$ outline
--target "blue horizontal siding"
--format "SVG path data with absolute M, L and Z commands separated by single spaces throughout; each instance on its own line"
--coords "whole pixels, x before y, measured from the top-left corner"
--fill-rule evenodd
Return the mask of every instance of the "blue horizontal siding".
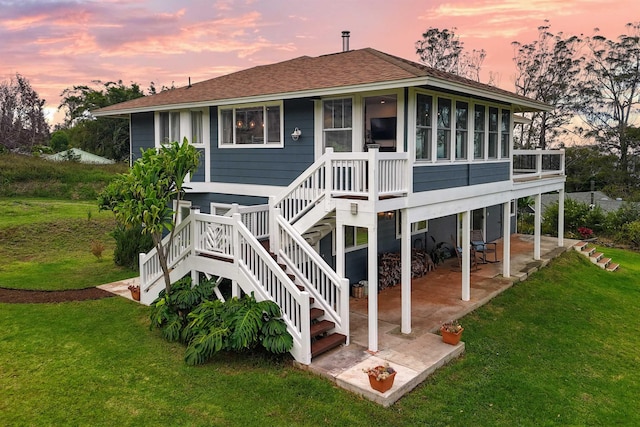
M 430 191 L 496 182 L 504 181 L 510 179 L 510 166 L 509 162 L 503 162 L 501 163 L 483 163 L 461 164 L 454 164 L 427 166 L 418 166 L 413 168 L 414 192 L 419 192 Z
M 307 99 L 285 100 L 284 105 L 284 148 L 218 148 L 218 119 L 217 108 L 211 108 L 210 112 L 211 130 L 211 181 L 216 182 L 286 186 L 299 176 L 314 160 L 314 103 Z M 296 127 L 302 131 L 302 135 L 298 141 L 293 141 L 290 135 Z
M 146 112 L 144 113 L 131 114 L 131 153 L 133 161 L 134 161 L 141 157 L 141 150 L 146 150 L 155 146 L 154 121 L 154 112 Z

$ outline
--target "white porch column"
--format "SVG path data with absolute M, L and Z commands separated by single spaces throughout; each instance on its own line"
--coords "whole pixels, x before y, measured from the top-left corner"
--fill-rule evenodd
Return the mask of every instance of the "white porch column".
M 409 221 L 406 208 L 400 211 L 402 228 L 401 231 L 401 311 L 402 315 L 401 320 L 401 332 L 405 334 L 411 333 L 411 224 Z
M 535 203 L 534 206 L 535 211 L 534 220 L 534 254 L 533 256 L 534 260 L 541 260 L 541 241 L 540 243 L 541 235 L 541 208 L 542 210 L 541 201 L 541 194 L 539 193 L 534 196 Z
M 471 216 L 469 211 L 465 211 L 461 213 L 462 229 L 462 239 L 461 243 L 462 253 L 462 280 L 461 299 L 464 301 L 470 301 L 470 257 L 471 253 L 470 246 L 470 230 L 471 226 L 470 221 Z
M 505 202 L 503 205 L 503 232 L 502 230 L 503 238 L 503 263 L 502 270 L 503 277 L 507 278 L 510 277 L 510 251 L 511 245 L 510 246 L 511 231 L 511 202 Z
M 374 353 L 378 351 L 378 268 L 377 255 L 378 251 L 377 236 L 377 226 L 367 227 L 368 235 L 368 315 L 369 351 Z
M 341 277 L 345 277 L 345 239 L 344 225 L 340 222 L 336 224 L 336 273 Z
M 563 248 L 564 244 L 564 207 L 565 193 L 564 189 L 560 189 L 558 195 L 559 199 L 558 200 L 558 246 Z

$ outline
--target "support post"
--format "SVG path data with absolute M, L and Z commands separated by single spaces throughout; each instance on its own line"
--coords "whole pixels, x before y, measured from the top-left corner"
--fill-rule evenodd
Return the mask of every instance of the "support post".
M 461 213 L 462 227 L 462 240 L 461 244 L 462 252 L 462 282 L 461 299 L 464 301 L 470 301 L 470 257 L 471 253 L 470 246 L 471 246 L 470 239 L 470 211 L 465 211 Z
M 378 269 L 377 254 L 378 250 L 377 239 L 377 226 L 367 227 L 368 233 L 368 331 L 369 351 L 373 353 L 378 352 Z
M 558 195 L 558 246 L 563 248 L 564 244 L 564 209 L 565 193 L 564 189 L 560 189 Z
M 503 277 L 507 278 L 510 277 L 510 265 L 511 261 L 510 259 L 511 237 L 511 202 L 505 202 L 503 205 L 503 228 L 502 232 L 503 238 L 503 252 L 502 256 L 503 260 L 502 273 Z
M 405 334 L 411 333 L 411 260 L 412 256 L 411 251 L 411 223 L 409 222 L 407 209 L 400 210 L 402 228 L 401 229 L 401 317 L 401 332 Z
M 535 203 L 534 207 L 535 211 L 534 220 L 534 260 L 541 260 L 541 208 L 542 210 L 541 201 L 541 194 L 539 193 L 534 196 Z

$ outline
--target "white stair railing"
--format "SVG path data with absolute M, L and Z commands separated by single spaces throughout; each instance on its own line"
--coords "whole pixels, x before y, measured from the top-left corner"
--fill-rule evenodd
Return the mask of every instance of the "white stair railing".
M 308 291 L 314 299 L 316 304 L 325 311 L 325 319 L 335 322 L 335 331 L 349 336 L 349 283 L 347 279 L 340 277 L 286 220 L 276 209 L 276 228 L 274 232 L 279 250 L 277 254 L 279 261 L 283 262 L 296 277 L 296 281 Z
M 167 235 L 162 242 L 168 252 L 167 264 L 170 269 L 173 268 L 192 253 L 193 244 L 192 239 L 192 216 L 190 215 L 177 226 L 174 231 L 174 237 L 170 247 L 166 247 L 171 235 Z M 159 283 L 165 284 L 161 279 L 163 275 L 158 254 L 155 247 L 149 253 L 139 255 L 140 283 L 141 292 L 148 292 L 155 285 Z

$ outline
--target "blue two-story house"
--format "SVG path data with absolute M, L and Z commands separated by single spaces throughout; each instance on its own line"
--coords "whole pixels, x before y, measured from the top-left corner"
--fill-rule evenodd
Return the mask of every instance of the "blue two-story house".
M 332 346 L 349 343 L 349 284 L 365 280 L 368 286 L 369 350 L 378 351 L 378 311 L 379 255 L 388 251 L 401 254 L 402 333 L 411 333 L 411 258 L 414 247 L 429 251 L 437 242 L 451 242 L 461 248 L 471 248 L 471 231 L 479 229 L 487 242 L 513 234 L 516 199 L 530 196 L 537 202 L 533 258 L 540 258 L 540 198 L 542 193 L 557 192 L 560 201 L 559 236 L 563 234 L 564 151 L 514 150 L 513 129 L 521 112 L 548 111 L 552 107 L 501 89 L 449 74 L 367 47 L 317 57 L 304 56 L 275 64 L 260 66 L 96 110 L 94 115 L 129 117 L 132 155 L 167 141 L 188 139 L 202 154 L 200 167 L 191 179 L 185 203 L 177 207 L 181 221 L 170 256 L 173 281 L 188 274 L 213 276 L 232 280 L 234 295 L 254 292 L 257 299 L 270 299 L 279 303 L 295 343 L 291 354 L 303 364 Z M 149 304 L 164 286 L 154 250 L 140 257 L 142 301 Z M 470 299 L 470 251 L 462 251 L 461 299 Z M 510 244 L 506 237 L 500 256 L 504 277 L 510 276 Z

